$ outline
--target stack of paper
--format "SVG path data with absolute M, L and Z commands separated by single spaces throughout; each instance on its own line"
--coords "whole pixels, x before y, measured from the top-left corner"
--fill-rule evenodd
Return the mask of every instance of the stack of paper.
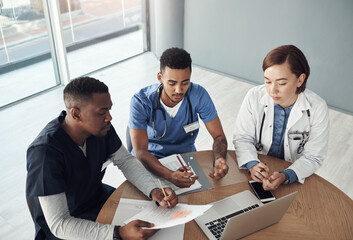
M 154 201 L 137 200 L 121 198 L 113 220 L 111 225 L 124 225 L 134 220 L 138 219 L 150 222 L 155 224 L 155 229 L 161 229 L 149 239 L 157 240 L 168 239 L 173 235 L 173 240 L 181 240 L 183 239 L 185 223 L 190 221 L 201 215 L 213 205 L 195 205 L 179 204 L 173 208 L 169 209 L 170 208 L 157 207 Z
M 129 219 L 125 220 L 125 224 L 134 220 L 140 219 L 149 222 L 156 224 L 152 229 L 158 229 L 167 228 L 175 226 L 186 223 L 200 216 L 213 205 L 191 205 L 178 203 L 174 208 L 169 208 L 159 207 L 155 204 L 148 205 L 144 209 L 134 216 Z

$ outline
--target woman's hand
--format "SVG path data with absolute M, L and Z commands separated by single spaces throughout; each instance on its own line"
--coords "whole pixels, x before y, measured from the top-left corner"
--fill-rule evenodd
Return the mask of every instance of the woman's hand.
M 267 179 L 264 179 L 263 182 L 263 186 L 264 190 L 276 190 L 280 185 L 281 184 L 286 180 L 286 176 L 283 173 L 275 172 Z
M 263 163 L 261 162 L 257 164 L 250 168 L 251 178 L 256 181 L 259 182 L 263 182 L 263 180 L 268 178 L 269 176 L 269 168 Z

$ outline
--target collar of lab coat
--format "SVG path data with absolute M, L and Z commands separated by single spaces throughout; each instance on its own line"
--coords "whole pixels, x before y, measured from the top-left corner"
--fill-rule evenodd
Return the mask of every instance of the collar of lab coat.
M 288 120 L 287 127 L 289 129 L 301 118 L 306 110 L 310 109 L 310 105 L 306 97 L 304 92 L 299 94 L 297 100 L 294 105 L 291 112 L 290 116 Z
M 305 95 L 305 92 L 303 92 L 299 94 L 297 100 L 294 105 L 293 108 L 295 108 L 295 107 L 300 111 L 305 111 L 308 109 L 310 109 L 310 105 Z M 264 105 L 265 107 L 266 105 L 269 106 L 274 105 L 274 102 L 272 98 L 266 93 L 260 99 L 260 103 Z
M 298 95 L 298 97 L 291 111 L 291 112 L 290 116 L 288 120 L 287 127 L 290 128 L 302 117 L 304 111 L 305 111 L 311 108 L 310 104 L 307 99 L 305 95 L 305 91 Z M 273 119 L 271 116 L 273 111 L 272 111 L 274 104 L 274 102 L 272 98 L 266 93 L 260 99 L 260 103 L 264 105 L 265 108 L 265 113 L 272 121 Z M 265 106 L 268 106 L 267 109 Z

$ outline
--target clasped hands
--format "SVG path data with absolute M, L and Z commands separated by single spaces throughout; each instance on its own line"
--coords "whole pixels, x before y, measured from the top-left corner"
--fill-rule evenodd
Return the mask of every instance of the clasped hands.
M 263 163 L 261 162 L 256 165 L 250 168 L 251 178 L 256 181 L 258 182 L 262 182 L 264 190 L 276 190 L 286 179 L 285 175 L 283 173 L 275 172 L 270 176 L 269 171 L 270 173 L 270 169 Z

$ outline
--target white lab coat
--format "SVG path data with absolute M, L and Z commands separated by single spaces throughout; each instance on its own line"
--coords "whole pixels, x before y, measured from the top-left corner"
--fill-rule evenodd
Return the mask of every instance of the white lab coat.
M 294 163 L 288 168 L 293 170 L 296 174 L 300 183 L 304 182 L 305 178 L 314 173 L 322 164 L 327 152 L 329 132 L 329 128 L 328 109 L 325 101 L 316 94 L 307 89 L 302 93 L 300 93 L 290 113 L 285 131 L 284 148 L 284 156 L 285 160 Z M 233 137 L 233 142 L 239 167 L 242 168 L 247 163 L 253 160 L 259 161 L 257 153 L 267 155 L 272 143 L 273 137 L 274 107 L 274 103 L 272 98 L 267 93 L 265 85 L 261 85 L 253 88 L 248 92 L 241 106 L 236 122 L 235 131 Z M 310 118 L 311 126 L 309 138 L 302 153 L 297 155 L 297 149 L 301 141 L 290 139 L 287 134 L 297 131 L 301 132 L 305 131 L 309 131 L 309 119 L 306 110 L 310 109 Z M 265 118 L 263 126 L 261 143 L 263 144 L 263 151 L 256 152 L 255 144 L 259 141 L 260 129 L 264 111 L 265 113 Z

